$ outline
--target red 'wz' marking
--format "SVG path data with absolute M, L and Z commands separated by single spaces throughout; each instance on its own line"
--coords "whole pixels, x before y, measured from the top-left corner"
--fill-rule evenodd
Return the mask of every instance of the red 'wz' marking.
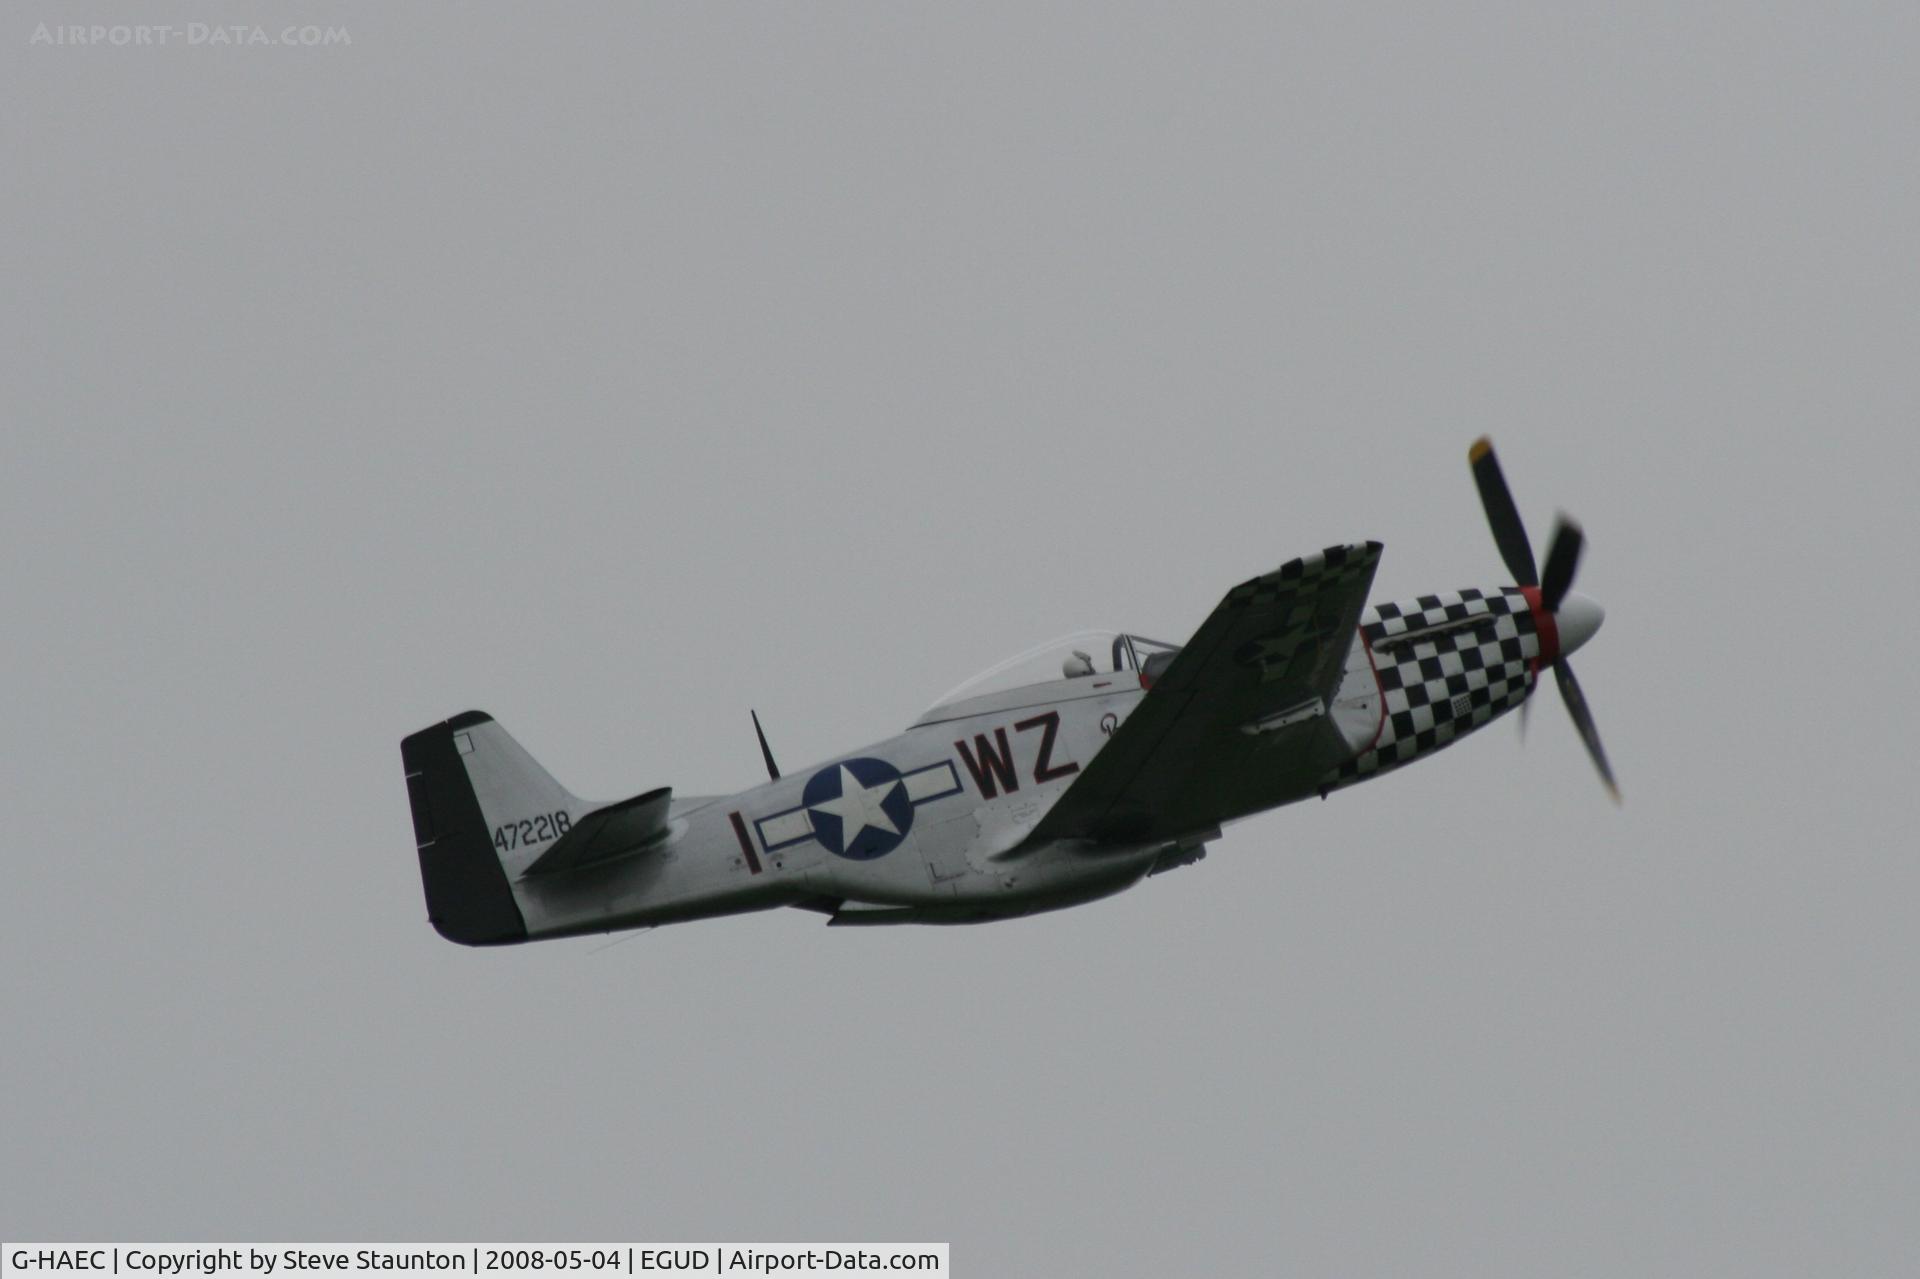
M 964 740 L 955 742 L 955 747 L 982 796 L 987 799 L 995 799 L 1003 788 L 1008 793 L 1018 792 L 1019 782 L 1006 727 L 996 727 L 991 739 L 985 734 L 975 734 L 972 751 Z M 1059 712 L 1051 711 L 1013 724 L 1015 733 L 1038 729 L 1042 732 L 1032 776 L 1033 783 L 1037 785 L 1077 773 L 1080 767 L 1076 761 L 1055 765 L 1051 759 L 1060 725 Z

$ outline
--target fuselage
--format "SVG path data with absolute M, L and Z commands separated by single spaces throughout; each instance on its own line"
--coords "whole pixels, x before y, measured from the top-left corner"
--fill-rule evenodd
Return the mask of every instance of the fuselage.
M 1196 860 L 1219 823 L 1141 842 L 1030 839 L 1041 819 L 1147 694 L 1147 675 L 1120 668 L 1031 684 L 937 706 L 901 734 L 730 796 L 674 800 L 667 837 L 643 853 L 557 877 L 517 877 L 512 888 L 530 937 L 599 932 L 788 906 L 820 910 L 838 924 L 979 922 L 1055 909 L 1121 891 L 1151 872 Z M 1262 754 L 1258 725 L 1205 776 L 1220 823 L 1364 781 L 1442 749 L 1520 704 L 1533 691 L 1539 666 L 1558 655 L 1558 639 L 1534 589 L 1465 590 L 1368 608 L 1361 616 L 1336 695 L 1312 714 L 1324 717 L 1324 756 L 1283 768 Z

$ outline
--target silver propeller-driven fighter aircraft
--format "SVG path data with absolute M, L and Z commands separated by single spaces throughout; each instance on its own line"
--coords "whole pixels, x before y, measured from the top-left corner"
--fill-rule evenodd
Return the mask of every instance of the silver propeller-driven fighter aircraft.
M 472 946 L 649 927 L 786 906 L 818 911 L 836 925 L 984 922 L 1058 909 L 1117 893 L 1151 874 L 1197 861 L 1226 822 L 1367 780 L 1445 747 L 1526 701 L 1548 668 L 1608 789 L 1618 795 L 1589 710 L 1566 659 L 1600 628 L 1602 608 L 1571 590 L 1583 540 L 1577 525 L 1559 521 L 1541 574 L 1489 441 L 1478 440 L 1468 456 L 1496 542 L 1516 585 L 1456 591 L 1370 607 L 1365 602 L 1382 547 L 1374 542 L 1330 547 L 1236 586 L 1182 647 L 1127 634 L 1084 633 L 1009 661 L 955 690 L 902 733 L 806 771 L 782 777 L 760 733 L 769 781 L 731 796 L 677 797 L 665 787 L 610 804 L 582 800 L 563 788 L 487 714 L 469 711 L 404 738 L 402 752 L 429 918 L 443 937 Z

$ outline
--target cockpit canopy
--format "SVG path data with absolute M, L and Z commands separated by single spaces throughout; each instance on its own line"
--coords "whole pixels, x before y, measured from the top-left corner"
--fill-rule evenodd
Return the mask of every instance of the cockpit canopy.
M 1128 633 L 1108 630 L 1083 630 L 1049 640 L 995 664 L 945 693 L 929 710 L 924 720 L 952 705 L 1020 688 L 1083 678 L 1111 677 L 1117 674 L 1135 679 L 1144 674 L 1150 680 L 1167 666 L 1179 646 Z

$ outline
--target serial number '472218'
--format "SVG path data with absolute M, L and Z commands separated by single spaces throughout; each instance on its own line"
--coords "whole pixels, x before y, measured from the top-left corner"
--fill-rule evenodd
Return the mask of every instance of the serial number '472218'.
M 502 851 L 509 851 L 553 840 L 570 829 L 570 817 L 568 811 L 560 810 L 495 827 L 493 838 L 494 847 Z

